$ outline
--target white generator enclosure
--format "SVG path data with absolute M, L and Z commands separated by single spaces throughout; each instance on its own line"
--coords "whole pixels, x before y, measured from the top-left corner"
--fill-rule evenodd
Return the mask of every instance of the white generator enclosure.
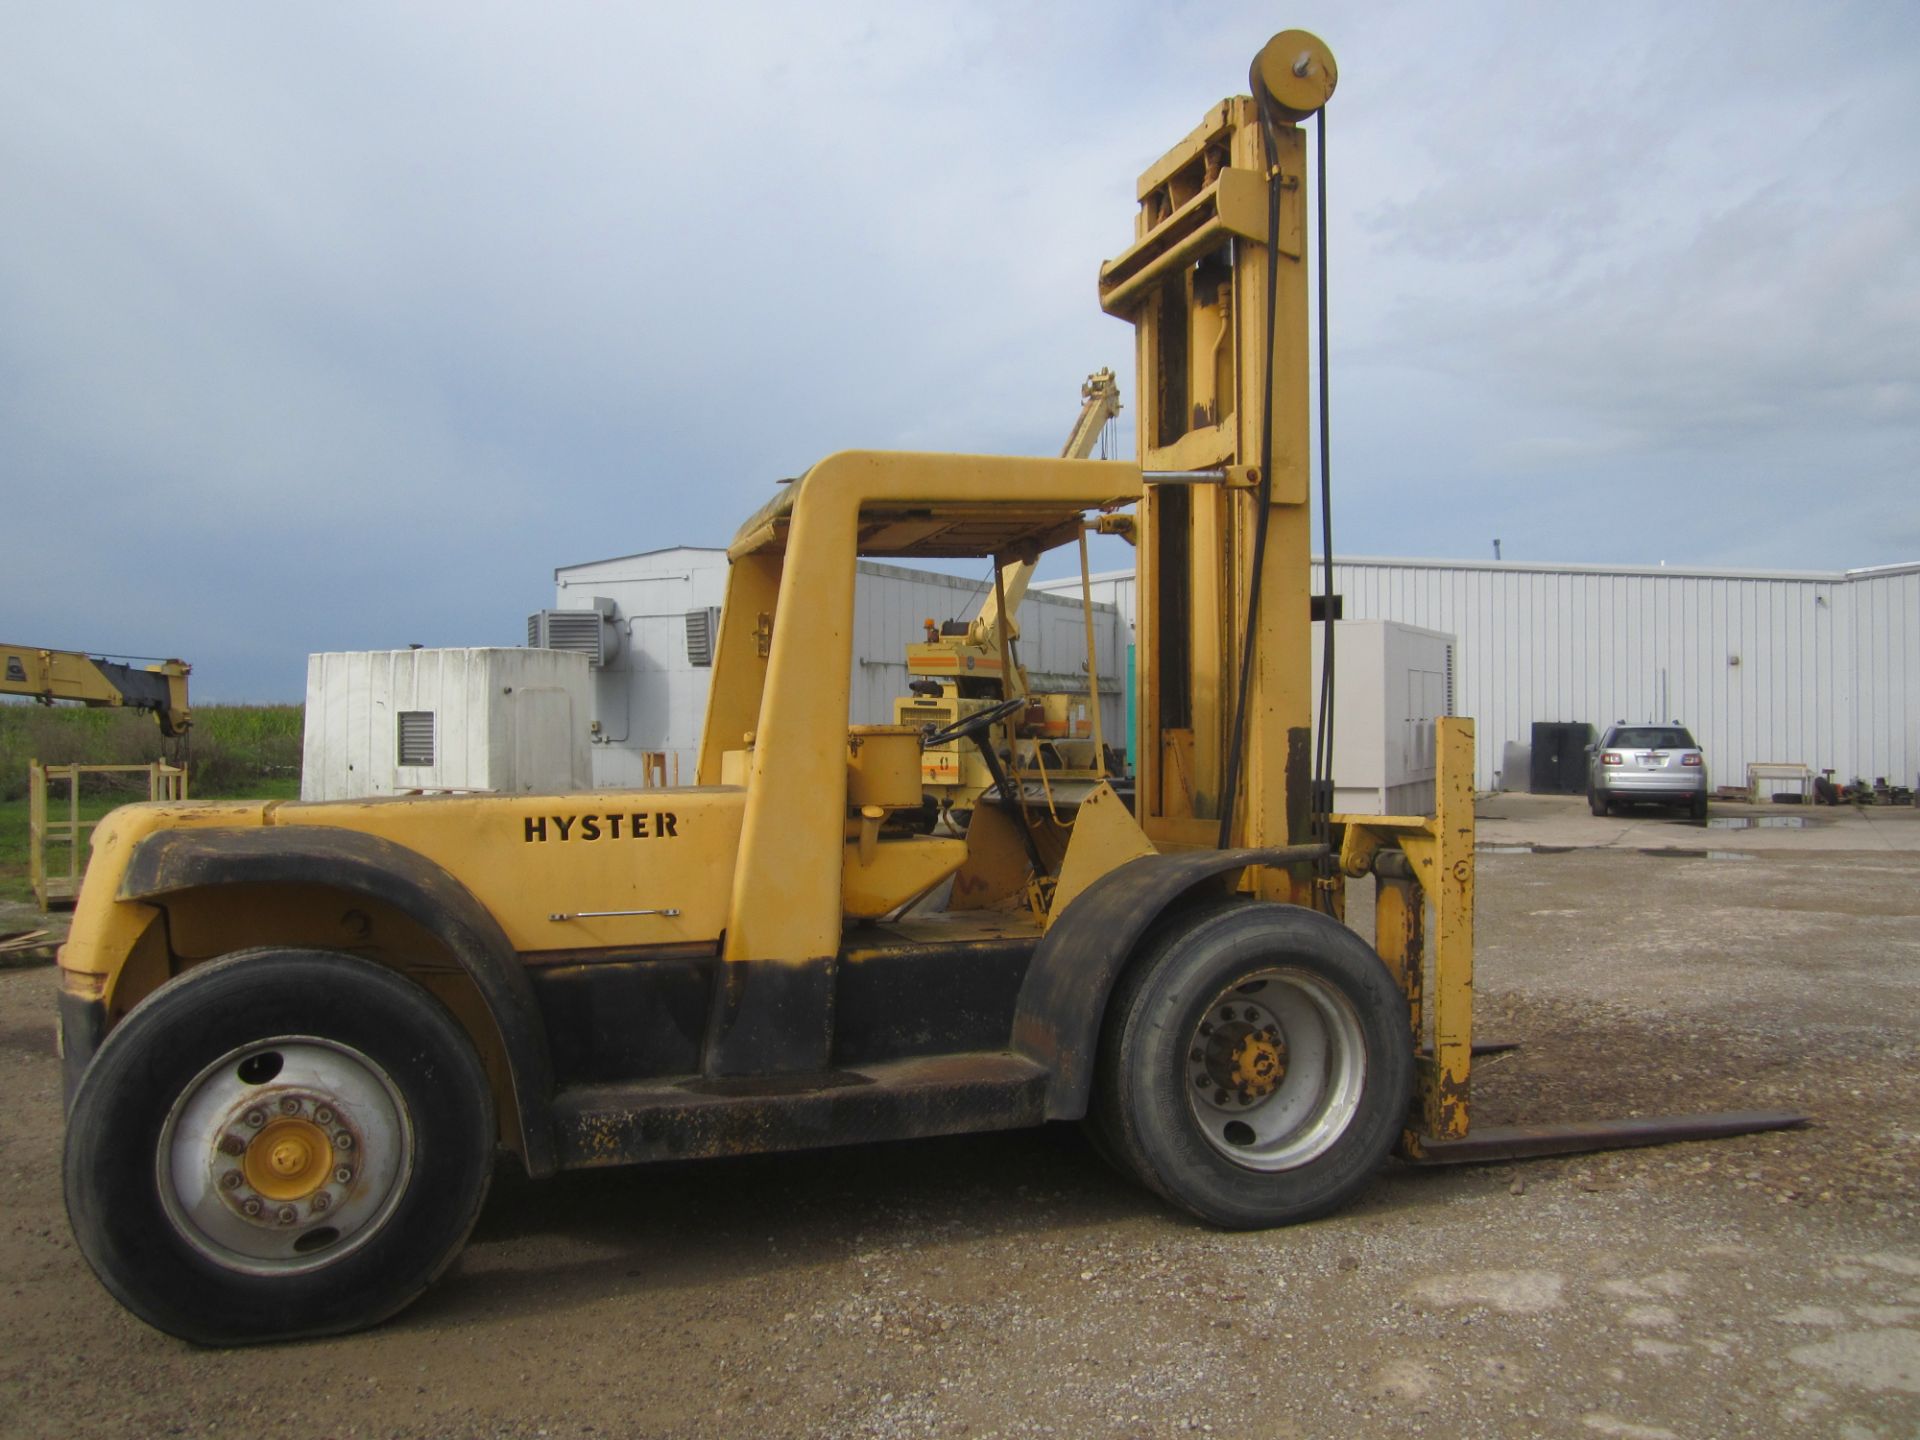
M 1453 714 L 1454 638 L 1447 634 L 1389 621 L 1345 620 L 1336 622 L 1333 777 L 1335 813 L 1415 815 L 1432 814 L 1435 798 L 1435 719 Z M 1323 663 L 1323 625 L 1312 626 L 1313 696 L 1318 697 Z
M 588 657 L 582 654 L 546 649 L 460 648 L 320 653 L 309 656 L 301 798 L 312 802 L 442 790 L 501 793 L 562 792 L 588 788 L 591 781 L 589 726 L 592 712 Z

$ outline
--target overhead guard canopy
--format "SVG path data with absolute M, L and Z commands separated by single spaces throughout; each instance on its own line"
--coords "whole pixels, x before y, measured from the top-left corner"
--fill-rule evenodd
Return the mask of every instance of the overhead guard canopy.
M 858 487 L 858 556 L 877 558 L 966 558 L 1033 555 L 1073 540 L 1087 511 L 1111 511 L 1139 500 L 1142 485 L 1139 467 L 1123 462 L 889 452 L 845 452 L 820 463 L 769 501 L 742 526 L 728 550 L 732 559 L 755 553 L 784 553 L 796 511 L 820 484 Z

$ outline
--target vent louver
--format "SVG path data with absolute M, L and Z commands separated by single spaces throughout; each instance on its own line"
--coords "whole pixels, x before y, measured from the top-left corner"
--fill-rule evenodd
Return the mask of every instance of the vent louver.
M 400 711 L 397 716 L 398 748 L 398 766 L 430 767 L 434 764 L 435 734 L 435 717 L 432 711 Z
M 708 668 L 712 666 L 716 647 L 721 613 L 719 607 L 707 607 L 687 612 L 685 618 L 686 643 L 689 664 L 697 668 Z
M 609 658 L 607 640 L 609 626 L 599 610 L 543 610 L 528 616 L 528 647 L 558 650 L 585 654 L 593 667 L 603 666 Z

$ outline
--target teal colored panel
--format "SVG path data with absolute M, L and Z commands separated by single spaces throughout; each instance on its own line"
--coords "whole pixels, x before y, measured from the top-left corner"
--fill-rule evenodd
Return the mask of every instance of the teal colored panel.
M 1126 678 L 1126 707 L 1127 765 L 1129 770 L 1137 776 L 1137 699 L 1136 644 L 1130 642 L 1127 651 Z

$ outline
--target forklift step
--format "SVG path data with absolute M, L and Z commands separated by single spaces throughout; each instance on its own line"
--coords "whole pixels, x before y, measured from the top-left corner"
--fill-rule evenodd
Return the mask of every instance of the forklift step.
M 1044 1122 L 1048 1071 L 1031 1061 L 1008 1052 L 964 1052 L 867 1064 L 857 1069 L 798 1075 L 719 1077 L 688 1076 L 619 1084 L 571 1087 L 558 1094 L 554 1109 L 560 1166 L 569 1169 L 759 1153 L 1030 1126 Z

